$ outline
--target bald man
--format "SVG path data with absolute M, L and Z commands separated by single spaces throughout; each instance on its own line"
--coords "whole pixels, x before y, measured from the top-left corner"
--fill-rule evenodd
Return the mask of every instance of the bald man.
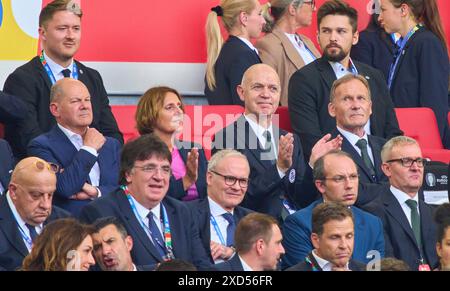
M 275 122 L 274 114 L 279 105 L 280 95 L 280 80 L 275 70 L 270 66 L 263 64 L 257 64 L 250 67 L 245 73 L 241 83 L 237 88 L 237 92 L 245 104 L 245 113 L 235 122 L 215 135 L 213 151 L 225 148 L 232 148 L 238 150 L 246 156 L 249 162 L 251 170 L 250 175 L 250 182 L 242 206 L 260 212 L 272 215 L 282 221 L 288 215 L 294 213 L 296 209 L 306 207 L 317 198 L 318 194 L 312 183 L 312 173 L 311 168 L 305 161 L 300 141 L 297 135 L 281 130 Z M 340 136 L 330 141 L 331 135 L 325 135 L 314 147 L 309 164 L 313 165 L 316 159 L 330 150 L 340 147 L 342 139 Z
M 48 132 L 39 136 L 31 141 L 28 147 L 28 155 L 35 156 L 58 165 L 61 169 L 57 174 L 57 188 L 54 201 L 55 204 L 77 216 L 83 207 L 92 200 L 112 192 L 118 185 L 118 178 L 120 154 L 120 144 L 116 139 L 104 136 L 96 129 L 90 127 L 93 119 L 91 97 L 87 88 L 82 82 L 69 78 L 65 78 L 56 82 L 52 87 L 50 94 L 50 111 L 57 121 L 57 125 Z
M 0 270 L 14 270 L 21 266 L 24 258 L 30 252 L 33 241 L 47 223 L 60 218 L 68 217 L 69 213 L 57 207 L 52 207 L 52 202 L 53 194 L 56 188 L 56 167 L 37 157 L 30 157 L 19 162 L 13 171 L 6 195 L 0 196 Z

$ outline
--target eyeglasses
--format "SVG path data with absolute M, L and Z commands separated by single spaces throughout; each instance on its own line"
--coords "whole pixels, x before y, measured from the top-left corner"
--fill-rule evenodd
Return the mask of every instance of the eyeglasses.
M 415 159 L 407 157 L 406 158 L 392 159 L 386 162 L 389 163 L 395 162 L 399 162 L 401 163 L 403 167 L 411 167 L 415 161 L 418 167 L 423 167 L 426 160 L 422 158 L 417 158 Z
M 336 183 L 340 184 L 344 183 L 347 179 L 352 182 L 354 182 L 358 180 L 359 176 L 359 174 L 351 174 L 348 176 L 342 175 L 338 175 L 333 177 L 327 178 L 323 178 L 323 180 L 331 180 L 335 182 Z
M 136 168 L 140 169 L 144 172 L 154 174 L 158 171 L 159 168 L 161 175 L 165 176 L 169 176 L 171 174 L 171 170 L 170 166 L 165 166 L 159 167 L 155 165 L 151 164 L 147 164 L 149 165 L 140 166 L 136 166 L 135 164 L 134 168 Z
M 223 177 L 227 186 L 233 186 L 235 185 L 237 181 L 239 181 L 239 185 L 241 188 L 245 188 L 248 187 L 249 179 L 243 178 L 239 178 L 232 176 L 223 175 L 215 171 L 211 170 L 210 172 L 211 172 L 219 176 Z
M 34 165 L 35 168 L 41 171 L 45 169 L 46 169 L 51 172 L 55 173 L 55 174 L 59 172 L 59 165 L 52 163 L 40 160 L 34 160 L 33 162 L 25 165 L 19 168 L 16 168 L 14 171 L 16 172 L 24 169 L 32 165 Z
M 315 8 L 315 0 L 310 0 L 312 1 L 304 1 L 303 4 L 311 4 L 309 5 L 313 8 Z

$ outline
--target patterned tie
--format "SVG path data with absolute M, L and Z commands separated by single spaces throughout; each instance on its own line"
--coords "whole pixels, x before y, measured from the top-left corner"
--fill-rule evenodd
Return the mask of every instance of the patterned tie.
M 63 74 L 64 78 L 70 78 L 71 74 L 71 73 L 70 69 L 65 69 L 60 72 Z
M 356 144 L 356 145 L 361 151 L 361 156 L 366 167 L 368 169 L 371 176 L 376 176 L 375 172 L 374 167 L 368 153 L 367 146 L 367 141 L 364 139 L 360 139 Z
M 163 257 L 166 255 L 166 249 L 165 247 L 163 238 L 160 231 L 155 222 L 153 213 L 150 211 L 147 217 L 149 220 L 149 228 L 153 242 L 159 254 Z
M 228 223 L 227 230 L 227 237 L 226 242 L 227 246 L 231 246 L 234 245 L 234 234 L 236 227 L 236 222 L 235 222 L 233 214 L 227 212 L 221 215 L 226 219 Z
M 266 160 L 270 160 L 272 164 L 275 164 L 276 163 L 276 159 L 274 147 L 272 143 L 272 139 L 270 131 L 266 130 L 265 132 L 264 130 L 263 136 L 266 140 L 264 148 L 264 155 L 265 153 L 264 159 Z
M 35 226 L 33 226 L 29 224 L 25 223 L 27 224 L 25 224 L 29 231 L 32 242 L 34 242 L 36 237 L 38 236 L 37 232 L 36 231 Z
M 405 202 L 410 208 L 411 210 L 411 223 L 413 232 L 416 239 L 418 245 L 420 249 L 422 245 L 421 239 L 421 235 L 420 218 L 417 208 L 417 202 L 414 200 L 410 199 Z

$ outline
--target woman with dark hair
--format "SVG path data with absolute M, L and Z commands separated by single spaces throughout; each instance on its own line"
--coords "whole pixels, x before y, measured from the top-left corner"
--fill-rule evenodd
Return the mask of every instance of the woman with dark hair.
M 168 195 L 179 200 L 188 201 L 206 197 L 206 176 L 207 160 L 204 151 L 200 146 L 187 141 L 181 141 L 177 138 L 183 129 L 184 115 L 184 106 L 180 94 L 175 90 L 171 88 L 162 86 L 149 89 L 140 99 L 138 104 L 135 118 L 138 131 L 141 135 L 153 133 L 159 137 L 168 147 L 172 155 L 170 187 L 169 186 Z
M 56 220 L 50 223 L 44 228 L 42 232 L 35 240 L 31 251 L 24 259 L 21 270 L 28 271 L 88 271 L 91 266 L 96 263 L 92 255 L 93 245 L 91 234 L 95 233 L 92 227 L 80 223 L 74 219 L 69 218 Z
M 448 133 L 448 126 L 447 117 L 449 106 L 448 96 L 449 78 L 449 62 L 446 39 L 441 22 L 436 0 L 381 0 L 381 11 L 379 20 L 387 33 L 398 33 L 402 36 L 395 59 L 389 71 L 388 84 L 395 107 L 430 107 L 435 113 L 441 137 L 445 146 L 450 146 L 450 137 Z
M 438 225 L 437 236 L 436 251 L 439 258 L 439 267 L 435 270 L 446 271 L 450 271 L 450 203 L 444 203 L 437 208 L 435 214 L 435 221 Z

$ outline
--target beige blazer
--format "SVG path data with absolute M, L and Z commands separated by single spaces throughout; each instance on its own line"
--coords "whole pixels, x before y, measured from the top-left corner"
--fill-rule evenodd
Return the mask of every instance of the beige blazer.
M 281 93 L 280 102 L 282 106 L 288 106 L 288 86 L 290 77 L 299 69 L 303 67 L 305 64 L 299 53 L 285 34 L 284 32 L 275 29 L 272 33 L 268 33 L 256 43 L 256 47 L 258 50 L 262 62 L 271 66 L 276 70 L 280 78 L 281 84 Z M 310 39 L 305 36 L 299 35 L 305 44 L 318 59 L 321 55 Z

